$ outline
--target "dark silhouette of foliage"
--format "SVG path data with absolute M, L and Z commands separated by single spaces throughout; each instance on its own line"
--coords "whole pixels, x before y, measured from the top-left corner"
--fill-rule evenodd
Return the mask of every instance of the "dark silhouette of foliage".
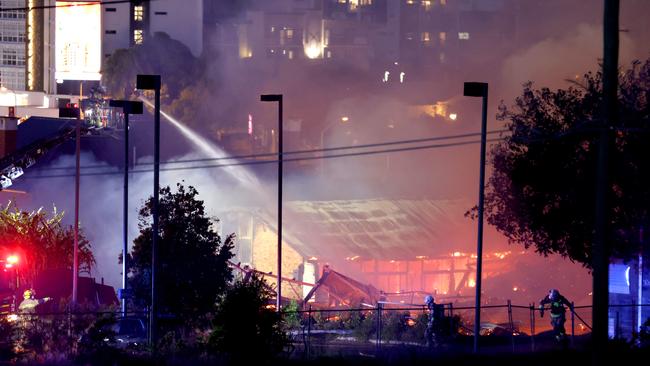
M 277 355 L 288 345 L 288 338 L 284 330 L 282 318 L 275 310 L 267 306 L 271 301 L 273 293 L 263 279 L 255 275 L 247 281 L 239 280 L 230 286 L 218 304 L 213 323 L 213 330 L 208 340 L 208 346 L 213 351 L 226 354 L 236 361 L 268 360 Z
M 598 147 L 598 126 L 602 105 L 602 74 L 588 73 L 567 88 L 554 91 L 544 88 L 536 90 L 530 82 L 524 85 L 523 94 L 516 99 L 513 107 L 501 104 L 497 118 L 504 121 L 509 132 L 491 151 L 492 174 L 486 191 L 486 213 L 488 222 L 508 237 L 510 241 L 532 247 L 542 255 L 556 253 L 589 267 L 591 262 L 594 224 L 595 189 Z M 648 140 L 650 129 L 650 60 L 643 63 L 635 62 L 630 69 L 620 74 L 618 97 L 618 118 L 613 123 L 609 165 L 608 214 L 611 224 L 607 239 L 611 246 L 613 256 L 626 259 L 638 251 L 639 243 L 639 230 L 649 227 L 650 187 L 650 146 Z
M 15 355 L 14 345 L 15 333 L 16 335 L 15 323 L 8 320 L 7 317 L 2 317 L 0 320 L 0 361 L 7 361 L 13 359 Z
M 19 209 L 11 202 L 0 208 L 0 237 L 2 237 L 2 246 L 20 256 L 20 261 L 17 267 L 21 282 L 26 285 L 31 286 L 33 279 L 42 271 L 46 269 L 72 269 L 73 264 L 74 230 L 71 226 L 66 227 L 62 224 L 64 213 L 54 209 L 51 215 L 42 208 L 36 211 L 27 212 Z M 79 269 L 81 273 L 89 273 L 96 262 L 89 242 L 80 230 L 79 241 Z
M 155 32 L 152 37 L 142 44 L 126 49 L 117 50 L 105 60 L 102 69 L 103 83 L 114 97 L 119 98 L 128 97 L 134 89 L 137 74 L 155 74 L 164 75 L 163 81 L 163 89 L 166 89 L 172 98 L 176 97 L 180 91 L 195 80 L 196 72 L 199 66 L 198 61 L 192 54 L 188 47 L 163 32 Z
M 212 311 L 219 295 L 223 293 L 232 277 L 227 261 L 232 257 L 232 252 L 234 235 L 228 236 L 223 243 L 221 238 L 213 228 L 213 222 L 205 213 L 204 202 L 197 199 L 198 192 L 190 185 L 187 189 L 181 184 L 177 184 L 177 191 L 173 193 L 169 187 L 161 188 L 159 206 L 160 217 L 159 222 L 160 236 L 157 255 L 158 260 L 157 285 L 161 312 L 174 314 L 185 320 L 196 320 L 198 316 Z M 140 235 L 135 239 L 129 262 L 129 284 L 134 290 L 137 305 L 141 308 L 150 304 L 151 278 L 152 205 L 154 200 L 150 197 L 141 209 L 139 215 Z

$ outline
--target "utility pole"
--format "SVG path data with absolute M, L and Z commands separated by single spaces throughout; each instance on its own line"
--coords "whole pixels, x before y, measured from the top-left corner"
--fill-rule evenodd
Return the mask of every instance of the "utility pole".
M 79 107 L 76 112 L 77 113 L 76 126 L 76 157 L 75 180 L 75 211 L 74 234 L 73 263 L 72 307 L 76 308 L 78 297 L 78 276 L 79 262 L 78 258 L 79 240 L 79 210 L 80 188 L 80 151 L 81 129 L 81 99 L 79 102 Z
M 615 125 L 617 114 L 618 64 L 619 32 L 619 0 L 604 0 L 604 31 L 603 78 L 603 107 L 599 130 L 598 164 L 596 182 L 595 233 L 593 248 L 593 311 L 593 329 L 592 334 L 594 351 L 592 363 L 596 365 L 604 364 L 606 348 L 608 337 L 608 309 L 609 295 L 608 291 L 609 275 L 609 255 L 608 234 L 610 228 L 608 224 L 608 194 L 609 190 L 608 167 L 608 155 L 610 135 L 610 128 Z

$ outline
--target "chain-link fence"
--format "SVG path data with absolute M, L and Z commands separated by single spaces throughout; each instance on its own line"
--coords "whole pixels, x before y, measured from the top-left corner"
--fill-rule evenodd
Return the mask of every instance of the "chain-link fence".
M 132 312 L 125 314 L 121 312 L 58 312 L 56 313 L 18 313 L 6 315 L 0 320 L 0 358 L 7 360 L 19 360 L 27 362 L 61 362 L 72 359 L 81 354 L 113 349 L 123 351 L 127 350 L 133 353 L 147 353 L 147 314 L 143 312 Z
M 309 304 L 301 310 L 282 311 L 283 325 L 291 343 L 284 349 L 286 357 L 315 358 L 325 356 L 375 356 L 395 352 L 407 352 L 459 354 L 473 352 L 475 308 L 441 304 L 445 311 L 431 323 L 429 310 L 424 306 L 406 306 L 402 304 L 381 303 L 350 309 L 317 308 Z M 29 314 L 15 314 L 0 320 L 0 353 L 7 354 L 11 353 L 22 359 L 53 362 L 68 360 L 83 354 L 95 354 L 99 351 L 115 349 L 132 354 L 147 355 L 150 350 L 148 346 L 148 312 L 129 313 L 125 316 L 120 312 L 77 312 L 73 313 Z M 508 303 L 500 305 L 486 305 L 481 307 L 481 319 L 479 347 L 482 351 L 522 353 L 565 348 L 583 349 L 591 331 L 591 306 L 575 306 L 565 312 L 566 337 L 560 342 L 556 339 L 551 322 L 551 316 L 542 317 L 536 304 L 516 305 Z M 610 305 L 610 336 L 625 339 L 633 344 L 648 345 L 650 341 L 647 316 L 642 320 L 646 325 L 639 329 L 640 309 L 646 309 L 650 304 L 628 304 L 624 305 Z M 185 344 L 189 344 L 179 322 L 161 318 L 158 324 L 166 330 L 160 334 L 176 334 Z M 209 332 L 214 326 L 207 317 L 203 328 Z M 427 328 L 432 332 L 432 342 L 427 342 Z
M 412 351 L 456 353 L 472 352 L 473 348 L 475 307 L 455 307 L 451 304 L 444 304 L 444 315 L 432 325 L 435 341 L 427 344 L 426 333 L 430 315 L 425 306 L 404 307 L 398 304 L 380 303 L 375 306 L 352 309 L 319 309 L 309 306 L 304 310 L 283 312 L 288 332 L 292 341 L 291 353 L 302 357 L 339 356 L 365 354 L 374 355 L 386 352 L 408 349 Z M 574 306 L 566 311 L 563 325 L 566 333 L 557 338 L 559 330 L 554 331 L 551 313 L 543 318 L 535 304 L 515 305 L 508 301 L 505 305 L 482 305 L 479 345 L 483 351 L 523 353 L 564 348 L 583 348 L 591 331 L 591 306 Z M 610 318 L 614 317 L 614 325 L 610 324 L 610 337 L 623 339 L 635 345 L 648 340 L 648 329 L 634 321 L 625 326 L 620 318 L 622 313 L 634 313 L 636 309 L 650 306 L 646 304 L 628 304 L 610 306 Z

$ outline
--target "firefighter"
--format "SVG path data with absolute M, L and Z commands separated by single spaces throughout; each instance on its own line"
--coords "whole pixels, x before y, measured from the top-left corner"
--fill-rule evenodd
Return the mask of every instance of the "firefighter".
M 437 330 L 440 320 L 438 315 L 437 306 L 432 295 L 426 295 L 424 301 L 426 306 L 429 313 L 429 318 L 427 323 L 427 327 L 425 331 L 425 338 L 427 347 L 438 347 L 437 336 Z
M 35 293 L 33 289 L 28 289 L 23 293 L 24 300 L 20 304 L 18 309 L 20 313 L 35 313 L 37 306 L 45 303 L 46 302 L 52 299 L 48 297 L 41 299 L 35 299 Z
M 35 299 L 35 292 L 32 288 L 24 291 L 23 296 L 23 301 L 19 304 L 18 311 L 20 313 L 18 326 L 16 330 L 16 339 L 14 347 L 14 351 L 18 353 L 25 352 L 29 347 L 31 336 L 35 330 L 34 324 L 35 318 L 36 308 L 40 305 L 51 300 L 51 298 L 47 297 L 40 299 Z
M 552 325 L 555 337 L 558 342 L 564 342 L 566 337 L 566 331 L 564 325 L 566 321 L 565 311 L 566 312 L 565 304 L 573 313 L 573 306 L 565 297 L 561 295 L 557 289 L 551 289 L 548 295 L 541 300 L 539 306 L 540 316 L 543 317 L 544 313 L 544 307 L 546 304 L 550 304 L 551 325 Z

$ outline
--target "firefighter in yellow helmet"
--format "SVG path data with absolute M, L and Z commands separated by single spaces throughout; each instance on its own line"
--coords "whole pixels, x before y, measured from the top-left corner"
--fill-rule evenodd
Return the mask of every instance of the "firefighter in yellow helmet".
M 35 299 L 35 293 L 33 289 L 28 289 L 23 293 L 24 300 L 20 304 L 18 309 L 20 313 L 35 313 L 37 306 L 45 303 L 46 302 L 52 299 L 48 297 L 41 299 Z

